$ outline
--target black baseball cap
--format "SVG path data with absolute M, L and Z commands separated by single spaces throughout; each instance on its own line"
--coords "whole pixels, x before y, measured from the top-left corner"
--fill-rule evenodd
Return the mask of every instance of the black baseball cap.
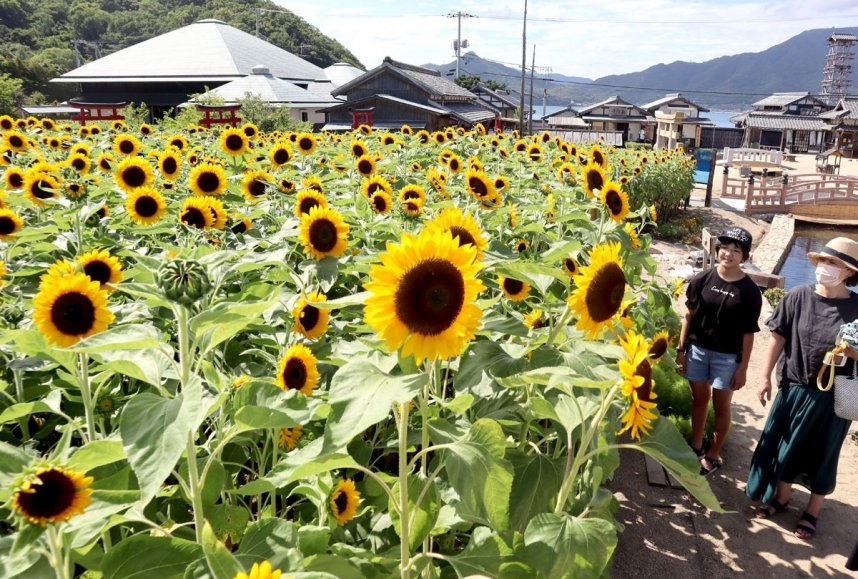
M 739 245 L 746 253 L 750 253 L 753 238 L 751 234 L 746 230 L 740 227 L 732 227 L 721 232 L 718 236 L 718 242 L 725 243 L 734 242 L 739 244 Z

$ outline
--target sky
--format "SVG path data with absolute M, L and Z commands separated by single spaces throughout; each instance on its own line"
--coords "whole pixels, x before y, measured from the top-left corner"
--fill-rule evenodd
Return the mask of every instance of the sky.
M 705 0 L 598 0 L 594 2 L 551 0 L 527 0 L 526 66 L 535 61 L 536 73 L 550 72 L 593 79 L 608 75 L 636 72 L 657 64 L 677 61 L 703 62 L 720 56 L 763 51 L 808 29 L 858 26 L 858 2 L 854 0 Z M 521 67 L 525 0 L 468 1 L 422 0 L 377 0 L 353 3 L 339 0 L 275 1 L 308 22 L 327 36 L 338 40 L 360 60 L 367 70 L 379 66 L 385 56 L 411 64 L 443 64 L 455 60 L 454 42 L 461 22 L 462 51 L 512 66 Z M 467 74 L 467 62 L 460 60 L 460 74 Z

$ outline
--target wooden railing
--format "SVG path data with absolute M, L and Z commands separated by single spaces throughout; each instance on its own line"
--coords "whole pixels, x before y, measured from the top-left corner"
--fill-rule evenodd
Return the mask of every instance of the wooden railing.
M 768 150 L 744 148 L 725 148 L 723 151 L 723 159 L 726 164 L 736 165 L 741 164 L 768 163 L 774 165 L 780 165 L 783 159 L 782 153 L 778 150 Z
M 783 213 L 790 212 L 790 206 L 801 205 L 835 204 L 840 205 L 858 205 L 858 178 L 835 175 L 806 174 L 777 177 L 769 177 L 765 174 L 758 178 L 753 175 L 747 178 L 730 178 L 725 171 L 722 178 L 721 198 L 743 200 L 745 205 L 744 210 L 746 214 L 763 213 Z

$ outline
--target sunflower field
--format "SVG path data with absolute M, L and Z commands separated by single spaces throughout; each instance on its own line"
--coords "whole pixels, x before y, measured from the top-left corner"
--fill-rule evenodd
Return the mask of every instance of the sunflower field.
M 681 151 L 629 151 L 577 146 L 545 133 L 526 137 L 463 129 L 378 131 L 365 126 L 347 134 L 262 132 L 252 124 L 210 131 L 197 126 L 174 132 L 149 124 L 70 125 L 46 119 L 0 117 L 0 425 L 0 574 L 4 577 L 202 578 L 501 577 L 599 577 L 608 568 L 620 529 L 609 484 L 623 448 L 635 448 L 659 460 L 706 508 L 720 510 L 692 452 L 670 421 L 658 418 L 656 375 L 675 375 L 671 342 L 679 327 L 668 281 L 658 277 L 644 230 L 658 218 L 655 208 L 629 199 L 636 180 L 658 169 L 682 181 L 693 168 Z

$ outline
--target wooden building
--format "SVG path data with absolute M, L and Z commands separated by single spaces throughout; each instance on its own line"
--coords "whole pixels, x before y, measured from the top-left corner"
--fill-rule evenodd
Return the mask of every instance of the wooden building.
M 830 125 L 825 117 L 821 116 L 831 108 L 822 100 L 805 92 L 782 92 L 773 94 L 754 103 L 751 110 L 729 119 L 744 129 L 742 146 L 750 148 L 775 149 L 791 153 L 818 153 L 826 149 L 833 138 Z
M 324 109 L 327 119 L 324 130 L 349 130 L 367 121 L 375 128 L 398 129 L 405 123 L 413 128 L 434 131 L 451 126 L 461 126 L 469 128 L 480 122 L 490 130 L 495 118 L 500 115 L 500 110 L 491 106 L 470 91 L 443 77 L 436 71 L 395 61 L 387 56 L 381 65 L 333 90 L 331 94 L 336 97 L 345 97 L 347 102 Z
M 858 148 L 858 97 L 853 96 L 840 99 L 833 109 L 820 115 L 829 125 L 831 130 L 834 134 L 833 148 L 844 157 L 851 158 L 858 158 L 858 154 L 855 149 Z
M 713 126 L 714 124 L 710 119 L 702 117 L 700 113 L 710 112 L 708 109 L 687 99 L 680 93 L 671 93 L 662 98 L 640 106 L 646 113 L 648 117 L 656 118 L 656 113 L 661 113 L 667 115 L 676 115 L 676 144 L 680 144 L 688 148 L 701 146 L 701 140 L 702 128 L 706 126 Z M 653 125 L 648 123 L 642 126 L 645 132 L 645 141 L 657 141 Z
M 610 98 L 580 110 L 578 116 L 587 123 L 593 131 L 606 132 L 621 132 L 623 142 L 634 141 L 638 139 L 641 127 L 654 127 L 655 119 L 642 108 L 626 101 L 617 95 Z

